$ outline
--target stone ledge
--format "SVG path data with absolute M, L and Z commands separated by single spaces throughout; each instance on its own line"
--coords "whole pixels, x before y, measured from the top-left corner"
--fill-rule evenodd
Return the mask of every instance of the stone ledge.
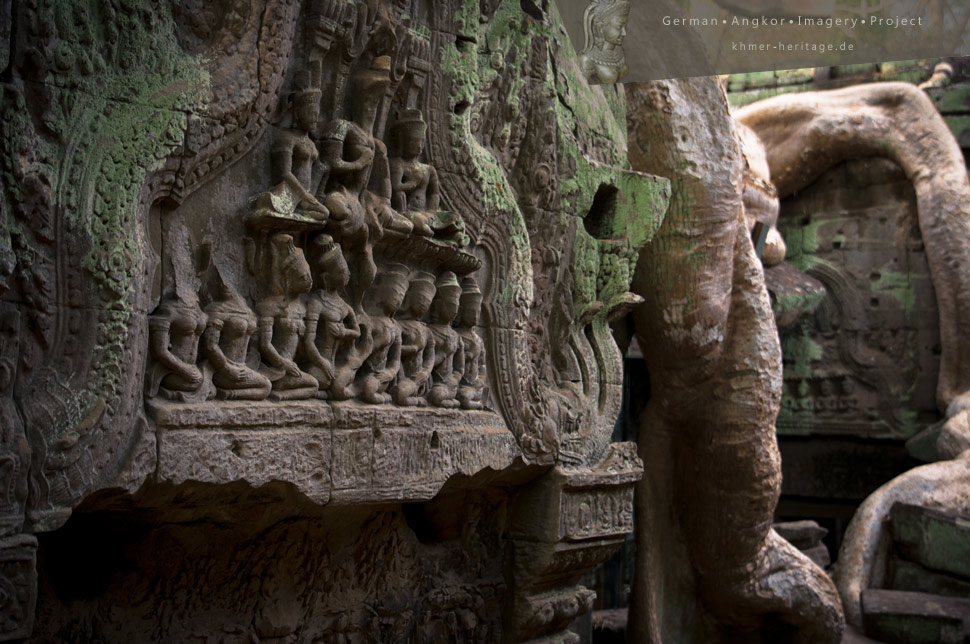
M 352 402 L 332 404 L 313 400 L 282 403 L 254 402 L 178 403 L 152 400 L 147 407 L 156 425 L 158 442 L 158 480 L 175 484 L 191 481 L 221 484 L 242 480 L 255 487 L 274 481 L 290 482 L 315 503 L 337 505 L 421 501 L 433 498 L 453 476 L 469 477 L 487 471 L 499 472 L 509 467 L 522 455 L 515 439 L 500 417 L 492 412 L 374 406 Z

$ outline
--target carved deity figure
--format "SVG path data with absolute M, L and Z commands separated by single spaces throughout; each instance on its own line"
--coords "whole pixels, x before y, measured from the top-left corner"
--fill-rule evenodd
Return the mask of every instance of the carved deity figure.
M 206 327 L 207 316 L 200 307 L 198 292 L 201 284 L 195 268 L 187 230 L 181 226 L 173 226 L 168 235 L 168 243 L 166 247 L 166 270 L 163 274 L 163 292 L 161 302 L 149 320 L 151 354 L 156 363 L 149 374 L 148 395 L 160 393 L 167 398 L 186 401 L 204 398 L 207 392 L 203 386 L 205 378 L 197 363 L 199 340 Z
M 304 340 L 304 351 L 309 365 L 308 370 L 319 382 L 320 398 L 330 397 L 330 391 L 336 383 L 343 389 L 353 382 L 355 373 L 361 362 L 347 355 L 355 349 L 355 341 L 361 334 L 357 318 L 351 306 L 344 300 L 339 291 L 347 286 L 350 276 L 349 270 L 340 248 L 330 235 L 323 234 L 314 238 L 310 245 L 311 256 L 315 258 L 314 265 L 317 271 L 316 288 L 309 296 L 306 313 L 306 334 Z
M 408 109 L 402 111 L 393 130 L 401 156 L 390 160 L 390 175 L 392 191 L 392 205 L 397 211 L 407 214 L 414 225 L 414 233 L 431 238 L 435 235 L 431 224 L 436 216 L 440 200 L 437 173 L 433 166 L 423 163 L 419 159 L 424 147 L 426 128 L 421 112 L 415 109 Z
M 359 312 L 364 294 L 375 278 L 376 268 L 373 258 L 373 247 L 385 228 L 407 233 L 414 227 L 408 219 L 391 208 L 391 189 L 386 145 L 373 135 L 379 105 L 390 83 L 390 59 L 387 55 L 375 58 L 371 66 L 356 75 L 352 106 L 354 121 L 339 119 L 329 122 L 320 136 L 326 177 L 321 183 L 327 193 L 324 200 L 331 212 L 331 223 L 328 230 L 345 249 L 352 276 L 350 287 L 352 303 Z
M 362 332 L 367 332 L 371 345 L 371 351 L 358 374 L 358 392 L 365 403 L 380 404 L 390 402 L 391 396 L 386 393 L 387 388 L 397 375 L 401 365 L 401 328 L 393 318 L 403 301 L 408 288 L 408 279 L 409 269 L 401 264 L 391 264 L 382 273 L 375 287 L 368 291 L 366 302 L 366 321 L 361 321 Z
M 446 270 L 438 278 L 435 297 L 431 306 L 429 327 L 435 340 L 434 365 L 432 373 L 432 385 L 428 398 L 432 405 L 447 408 L 457 408 L 460 404 L 456 398 L 464 362 L 462 342 L 457 332 L 452 326 L 459 309 L 460 296 L 462 290 L 454 273 Z
M 462 280 L 457 333 L 461 340 L 463 351 L 463 370 L 457 394 L 457 399 L 463 409 L 481 409 L 486 372 L 484 343 L 475 328 L 479 325 L 482 300 L 482 294 L 474 278 L 468 276 Z
M 433 237 L 441 243 L 462 247 L 468 243 L 461 218 L 455 213 L 439 211 L 440 195 L 437 172 L 434 167 L 418 160 L 424 149 L 427 128 L 420 111 L 416 109 L 406 109 L 401 111 L 393 130 L 401 157 L 390 159 L 390 176 L 392 191 L 392 205 L 398 211 L 407 214 L 414 226 L 414 233 L 426 237 Z
M 300 297 L 310 291 L 312 284 L 310 269 L 301 249 L 296 248 L 292 236 L 284 233 L 277 233 L 269 239 L 274 283 L 271 295 L 264 298 L 257 304 L 259 344 L 260 353 L 270 369 L 266 369 L 272 382 L 271 399 L 278 400 L 303 399 L 314 397 L 318 390 L 318 382 L 313 376 L 301 370 L 295 360 L 306 330 L 305 319 L 306 305 Z
M 590 83 L 615 83 L 627 75 L 629 69 L 622 48 L 622 41 L 626 34 L 625 28 L 631 7 L 630 0 L 592 0 L 584 11 L 584 27 L 585 43 L 580 62 L 585 76 Z
M 250 341 L 257 328 L 257 320 L 248 303 L 225 278 L 218 267 L 213 267 L 215 278 L 214 300 L 205 308 L 208 320 L 202 339 L 202 349 L 213 372 L 212 381 L 216 388 L 216 397 L 224 399 L 253 400 L 263 400 L 269 395 L 272 387 L 270 380 L 247 364 L 247 358 Z
M 434 363 L 434 338 L 428 326 L 422 319 L 427 313 L 435 295 L 435 283 L 434 276 L 424 271 L 418 271 L 412 276 L 404 304 L 402 314 L 398 316 L 402 337 L 402 345 L 401 349 L 402 365 L 398 380 L 393 389 L 393 397 L 396 404 L 404 406 L 423 406 L 427 404 L 426 396 Z
M 285 219 L 318 226 L 327 220 L 329 211 L 314 195 L 323 168 L 319 162 L 317 146 L 310 135 L 316 125 L 320 111 L 321 89 L 311 87 L 311 71 L 303 70 L 295 78 L 296 90 L 290 95 L 289 104 L 292 121 L 291 127 L 280 129 L 272 148 L 272 163 L 277 185 L 257 198 L 254 219 Z

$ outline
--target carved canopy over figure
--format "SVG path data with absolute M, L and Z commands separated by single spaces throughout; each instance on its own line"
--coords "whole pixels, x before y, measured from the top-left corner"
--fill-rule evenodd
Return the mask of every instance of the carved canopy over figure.
M 585 10 L 583 19 L 585 42 L 581 57 L 582 70 L 590 83 L 614 83 L 625 77 L 629 70 L 621 44 L 626 34 L 625 29 L 631 7 L 630 0 L 592 0 Z

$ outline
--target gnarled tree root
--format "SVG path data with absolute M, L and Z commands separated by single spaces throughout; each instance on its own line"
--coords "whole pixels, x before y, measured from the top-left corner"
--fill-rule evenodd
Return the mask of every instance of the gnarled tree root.
M 755 131 L 765 144 L 772 178 L 781 197 L 803 188 L 835 164 L 848 159 L 870 156 L 885 156 L 900 165 L 913 184 L 917 196 L 918 218 L 939 308 L 942 351 L 936 401 L 948 419 L 937 447 L 942 456 L 953 457 L 967 448 L 967 411 L 970 407 L 970 191 L 964 158 L 953 136 L 929 98 L 914 86 L 903 83 L 887 83 L 772 98 L 738 111 L 737 119 Z M 836 579 L 848 622 L 861 627 L 860 591 L 880 583 L 888 537 L 884 520 L 893 504 L 899 501 L 964 512 L 970 507 L 970 463 L 965 452 L 959 460 L 920 467 L 897 477 L 872 494 L 857 511 L 845 535 L 838 559 Z
M 632 288 L 647 300 L 634 314 L 637 334 L 651 377 L 651 397 L 638 437 L 646 474 L 638 486 L 637 567 L 629 630 L 630 642 L 711 642 L 746 641 L 839 642 L 844 627 L 836 589 L 821 570 L 771 532 L 771 519 L 781 486 L 780 463 L 774 428 L 781 392 L 781 353 L 762 272 L 744 222 L 741 197 L 742 160 L 723 92 L 715 78 L 702 78 L 627 85 L 630 158 L 635 169 L 669 177 L 673 186 L 672 204 L 658 235 L 640 255 Z

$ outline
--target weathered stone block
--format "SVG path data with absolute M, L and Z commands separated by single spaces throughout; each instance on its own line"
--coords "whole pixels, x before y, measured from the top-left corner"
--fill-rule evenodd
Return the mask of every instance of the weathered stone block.
M 256 488 L 276 479 L 293 483 L 308 497 L 321 505 L 329 502 L 331 490 L 331 433 L 327 430 L 308 431 L 285 429 L 272 432 L 245 429 L 233 430 L 196 430 L 187 429 L 159 432 L 159 480 L 174 483 L 197 481 L 209 483 L 226 483 L 242 479 Z
M 970 598 L 970 581 L 965 581 L 955 577 L 936 572 L 918 564 L 902 559 L 894 559 L 891 563 L 891 588 L 895 590 L 919 592 L 954 597 Z
M 805 550 L 813 547 L 819 544 L 821 539 L 825 537 L 828 531 L 820 526 L 815 521 L 807 520 L 777 523 L 773 524 L 773 529 L 782 537 L 801 550 Z
M 920 593 L 872 589 L 862 591 L 861 604 L 865 635 L 890 644 L 956 644 L 970 641 L 970 600 L 950 598 Z
M 892 507 L 890 514 L 895 549 L 905 558 L 923 565 L 931 569 L 960 576 L 970 581 L 970 519 L 956 515 L 914 505 L 898 503 Z

